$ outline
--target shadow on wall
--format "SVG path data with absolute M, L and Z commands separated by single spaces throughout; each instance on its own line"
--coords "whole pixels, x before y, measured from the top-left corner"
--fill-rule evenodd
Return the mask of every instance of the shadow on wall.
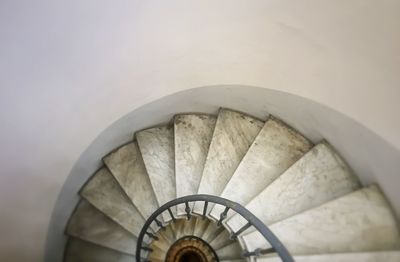
M 330 142 L 343 157 L 357 174 L 364 185 L 378 183 L 386 195 L 398 215 L 400 214 L 400 200 L 400 193 L 397 189 L 400 179 L 398 172 L 400 168 L 400 152 L 377 135 L 345 115 L 320 104 L 304 98 L 290 94 L 264 88 L 256 87 L 232 85 L 220 85 L 195 88 L 176 93 L 162 98 L 141 107 L 129 113 L 115 122 L 103 131 L 99 135 L 82 154 L 69 175 L 58 197 L 52 215 L 47 237 L 45 261 L 49 262 L 62 261 L 66 238 L 63 234 L 67 221 L 79 199 L 78 192 L 81 187 L 94 172 L 102 165 L 101 158 L 113 149 L 131 140 L 135 131 L 159 124 L 168 122 L 176 113 L 199 112 L 217 114 L 219 106 L 241 111 L 265 120 L 271 114 L 281 119 L 298 130 L 314 142 L 318 142 L 323 138 Z

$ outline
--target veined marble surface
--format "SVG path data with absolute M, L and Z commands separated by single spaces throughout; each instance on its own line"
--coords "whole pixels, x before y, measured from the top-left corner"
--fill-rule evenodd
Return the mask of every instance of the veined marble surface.
M 272 232 L 279 238 L 292 255 L 302 255 L 332 253 L 380 251 L 398 249 L 400 246 L 400 238 L 395 219 L 388 204 L 381 193 L 376 186 L 370 186 L 354 192 L 329 202 L 313 209 L 304 212 L 274 224 L 269 227 Z M 257 231 L 251 233 L 243 236 L 247 248 L 250 250 L 260 247 L 270 247 L 263 238 Z
M 154 211 L 158 209 L 158 205 L 147 173 L 144 164 L 143 160 L 136 142 L 133 142 L 121 147 L 104 158 L 103 161 L 110 170 L 112 174 L 118 182 L 121 187 L 125 192 L 145 219 L 147 219 Z
M 177 115 L 174 119 L 175 158 L 175 165 L 176 189 L 177 197 L 179 197 L 196 194 L 200 183 L 204 166 L 216 121 L 216 117 L 210 115 L 198 114 L 191 114 L 189 115 Z M 184 208 L 181 206 L 178 207 L 178 215 L 185 214 Z
M 357 177 L 352 174 L 349 168 L 327 143 L 323 142 L 314 147 L 273 182 L 247 204 L 246 208 L 267 225 L 274 223 L 309 209 L 320 205 L 333 199 L 352 192 L 360 187 Z M 236 231 L 247 222 L 240 216 L 236 215 L 226 222 L 230 228 Z
M 198 191 L 199 194 L 203 194 L 220 195 L 229 180 L 253 141 L 261 129 L 264 123 L 259 120 L 241 113 L 225 109 L 221 109 L 218 115 L 216 124 L 204 168 L 202 177 Z M 194 208 L 196 213 L 201 213 L 203 209 L 203 203 L 196 203 Z
M 85 262 L 89 261 L 104 262 L 135 262 L 134 256 L 129 255 L 96 245 L 88 242 L 71 237 L 68 241 L 65 254 L 65 262 Z
M 294 256 L 295 262 L 400 262 L 400 251 L 382 251 L 380 252 L 374 252 L 352 253 L 328 254 L 320 255 L 298 256 Z M 271 257 L 269 258 L 265 257 L 261 257 L 256 260 L 262 262 L 281 262 L 282 260 L 277 257 Z
M 144 218 L 126 196 L 117 182 L 106 168 L 101 168 L 88 182 L 83 188 L 80 193 L 83 198 L 84 198 L 99 210 L 136 236 L 139 235 L 141 229 L 145 222 Z
M 167 126 L 163 126 L 144 130 L 136 133 L 136 137 L 145 165 L 148 174 L 159 205 L 160 206 L 167 202 L 176 198 L 175 170 L 174 141 L 173 127 Z M 163 216 L 166 220 L 171 219 L 164 211 Z
M 71 217 L 67 227 L 67 234 L 74 237 L 105 247 L 129 254 L 135 254 L 137 238 L 116 223 L 92 206 L 85 200 L 81 200 L 72 216 Z
M 312 143 L 299 133 L 287 126 L 282 122 L 272 117 L 271 116 L 257 136 L 223 191 L 221 196 L 243 205 L 247 204 L 249 201 L 263 190 L 280 175 L 307 152 L 312 147 Z M 220 214 L 224 208 L 220 206 L 215 206 L 210 215 L 218 220 Z

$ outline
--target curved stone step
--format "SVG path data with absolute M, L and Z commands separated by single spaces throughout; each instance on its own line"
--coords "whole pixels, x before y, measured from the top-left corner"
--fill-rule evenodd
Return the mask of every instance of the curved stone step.
M 270 117 L 253 142 L 221 194 L 221 197 L 229 199 L 243 205 L 247 204 L 251 199 L 261 192 L 280 175 L 307 152 L 311 149 L 312 143 L 299 133 L 277 119 Z M 219 214 L 223 211 L 224 207 L 220 206 L 215 206 L 210 215 L 216 219 L 219 219 Z
M 237 242 L 222 248 L 218 250 L 216 250 L 216 253 L 220 260 L 220 261 L 227 260 L 233 260 L 242 259 L 241 255 L 242 251 L 242 250 L 239 244 Z
M 247 115 L 226 109 L 221 109 L 218 115 L 213 135 L 205 164 L 201 181 L 199 186 L 198 193 L 203 194 L 220 195 L 229 180 L 253 141 L 261 129 L 264 123 L 259 120 Z M 203 210 L 203 203 L 196 203 L 194 209 L 196 213 L 201 214 Z
M 217 223 L 210 221 L 206 229 L 202 235 L 201 238 L 208 243 L 210 243 L 220 234 L 225 230 L 225 228 L 221 226 L 217 226 Z
M 204 219 L 200 218 L 202 217 L 197 217 L 194 231 L 193 235 L 201 238 L 202 237 L 210 222 L 210 220 L 206 218 Z
M 137 238 L 130 233 L 92 206 L 85 200 L 81 200 L 76 209 L 71 217 L 67 227 L 66 233 L 71 236 L 96 244 L 101 246 L 106 247 L 122 252 L 133 255 L 135 252 Z
M 136 236 L 138 236 L 142 227 L 146 223 L 144 219 L 136 208 L 127 197 L 117 182 L 106 168 L 99 169 L 82 189 L 80 195 L 84 198 L 99 210 Z
M 314 147 L 286 171 L 246 205 L 246 208 L 267 225 L 274 223 L 299 213 L 320 205 L 331 200 L 354 191 L 360 187 L 357 177 L 354 176 L 349 168 L 343 161 L 327 143 L 323 142 Z M 228 227 L 236 232 L 240 228 L 247 222 L 241 216 L 236 215 L 226 222 Z
M 353 253 L 327 254 L 318 255 L 300 256 L 294 256 L 295 262 L 353 262 L 357 261 L 368 262 L 400 262 L 400 251 L 382 251 L 380 252 L 375 252 Z M 277 257 L 261 257 L 257 259 L 257 261 L 264 262 L 281 262 L 281 259 Z
M 359 190 L 284 220 L 270 226 L 270 230 L 277 236 L 289 251 L 292 255 L 303 255 L 333 253 L 374 251 L 389 250 L 400 248 L 400 238 L 395 219 L 388 204 L 379 190 L 376 186 L 371 186 Z M 260 247 L 265 248 L 270 247 L 259 233 L 255 231 L 242 237 L 248 250 L 253 250 Z
M 136 142 L 132 142 L 119 148 L 102 159 L 121 187 L 137 208 L 144 218 L 148 218 L 158 207 L 157 201 L 153 191 L 153 189 L 146 171 L 142 157 Z
M 148 259 L 151 261 L 165 261 L 166 255 L 168 251 L 168 249 L 166 250 L 161 249 L 158 247 L 154 245 L 151 245 L 151 248 L 154 250 L 149 254 Z
M 159 205 L 160 206 L 167 202 L 176 198 L 175 162 L 174 151 L 174 135 L 172 126 L 161 126 L 163 127 L 150 128 L 136 133 L 136 137 L 145 165 L 148 174 Z M 170 218 L 167 214 L 163 213 L 163 218 L 168 221 Z
M 190 114 L 186 115 L 178 115 L 174 117 L 175 158 L 176 194 L 177 198 L 188 195 L 192 195 L 197 193 L 203 171 L 204 166 L 214 129 L 216 120 L 215 116 L 200 114 Z M 179 216 L 185 214 L 184 208 L 179 206 L 177 211 Z
M 215 238 L 209 243 L 213 248 L 215 250 L 217 250 L 225 247 L 234 243 L 235 241 L 230 238 L 230 233 L 225 229 Z
M 67 244 L 64 258 L 63 262 L 135 262 L 134 256 L 129 255 L 116 251 L 93 244 L 85 241 L 70 237 Z

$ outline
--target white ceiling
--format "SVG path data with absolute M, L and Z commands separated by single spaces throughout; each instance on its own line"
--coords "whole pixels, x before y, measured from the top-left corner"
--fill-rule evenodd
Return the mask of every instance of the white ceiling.
M 58 195 L 75 163 L 96 137 L 116 120 L 150 102 L 176 92 L 202 86 L 232 84 L 263 87 L 292 94 L 312 100 L 344 114 L 373 132 L 396 149 L 400 149 L 400 106 L 398 102 L 400 95 L 400 15 L 400 0 L 350 0 L 346 1 L 306 0 L 291 1 L 287 0 L 155 1 L 97 1 L 3 0 L 0 4 L 0 117 L 1 121 L 0 182 L 1 215 L 0 226 L 0 257 L 6 261 L 42 261 L 48 225 Z M 397 182 L 398 177 L 394 175 L 390 178 Z

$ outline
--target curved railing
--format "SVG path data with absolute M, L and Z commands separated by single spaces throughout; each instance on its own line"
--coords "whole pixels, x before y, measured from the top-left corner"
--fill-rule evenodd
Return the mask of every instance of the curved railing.
M 167 210 L 173 222 L 176 218 L 173 214 L 171 208 L 180 204 L 185 204 L 185 210 L 187 218 L 190 219 L 192 213 L 188 203 L 195 202 L 204 202 L 202 217 L 205 218 L 207 212 L 208 202 L 225 206 L 224 211 L 220 214 L 220 218 L 217 224 L 220 226 L 226 217 L 229 210 L 233 210 L 247 220 L 247 223 L 241 228 L 230 236 L 234 239 L 249 228 L 253 226 L 267 241 L 271 246 L 271 248 L 265 249 L 258 249 L 251 251 L 247 251 L 243 252 L 243 257 L 258 256 L 262 254 L 277 253 L 283 262 L 294 262 L 294 260 L 286 248 L 267 226 L 263 223 L 247 209 L 241 205 L 227 199 L 211 195 L 199 194 L 201 195 L 192 195 L 179 198 L 170 201 L 158 208 L 146 221 L 138 237 L 136 253 L 136 261 L 149 261 L 141 255 L 142 251 L 151 251 L 148 245 L 143 243 L 144 237 L 146 235 L 150 238 L 157 240 L 157 237 L 149 231 L 149 228 L 153 222 L 162 230 L 165 226 L 157 217 Z

